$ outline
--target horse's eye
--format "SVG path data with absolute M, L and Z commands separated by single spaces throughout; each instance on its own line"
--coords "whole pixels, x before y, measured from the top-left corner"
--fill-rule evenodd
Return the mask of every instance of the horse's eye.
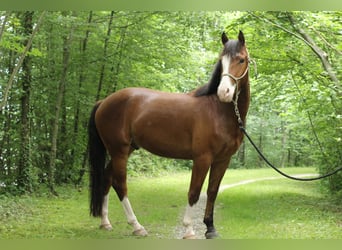
M 239 62 L 241 64 L 243 64 L 245 61 L 245 59 L 241 58 Z

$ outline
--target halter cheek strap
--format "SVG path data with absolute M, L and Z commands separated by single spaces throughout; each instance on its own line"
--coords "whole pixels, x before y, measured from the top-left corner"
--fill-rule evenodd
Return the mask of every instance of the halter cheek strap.
M 233 75 L 229 73 L 225 73 L 220 76 L 224 77 L 225 76 L 230 77 L 236 82 L 237 82 L 243 78 L 244 78 L 247 73 L 249 69 L 249 64 L 247 64 L 246 70 L 244 72 L 241 76 L 237 77 L 236 77 Z M 249 63 L 249 60 L 248 61 Z

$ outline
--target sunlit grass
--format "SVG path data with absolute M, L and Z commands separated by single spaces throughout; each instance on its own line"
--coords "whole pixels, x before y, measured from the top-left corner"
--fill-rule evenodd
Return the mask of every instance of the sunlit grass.
M 261 181 L 224 190 L 218 196 L 215 212 L 215 223 L 222 238 L 254 239 L 287 238 L 342 238 L 342 208 L 329 203 L 319 191 L 319 182 L 306 183 L 293 181 L 281 178 L 273 180 Z M 62 187 L 58 189 L 60 197 L 52 197 L 46 194 L 38 196 L 23 196 L 19 198 L 10 198 L 0 197 L 0 239 L 54 239 L 133 239 L 131 227 L 127 224 L 123 210 L 115 192 L 111 191 L 109 210 L 109 216 L 113 226 L 113 230 L 109 232 L 98 229 L 100 219 L 89 217 L 88 193 L 87 189 L 76 189 L 72 187 Z M 161 175 L 157 177 L 132 177 L 128 178 L 129 197 L 136 214 L 139 220 L 149 232 L 148 239 L 175 238 L 174 229 L 177 225 L 181 225 L 181 219 L 187 200 L 187 193 L 191 172 L 184 172 Z M 276 176 L 280 176 L 272 170 L 266 169 L 258 170 L 228 170 L 221 184 L 230 184 L 245 180 Z M 289 174 L 304 173 L 315 173 L 314 168 L 290 168 L 285 170 Z
M 273 180 L 271 181 L 263 181 L 227 190 L 221 194 L 218 200 L 217 211 L 217 222 L 222 238 L 255 239 L 342 239 L 342 208 L 334 205 L 329 205 L 323 196 L 318 191 L 316 183 L 296 183 L 285 180 Z

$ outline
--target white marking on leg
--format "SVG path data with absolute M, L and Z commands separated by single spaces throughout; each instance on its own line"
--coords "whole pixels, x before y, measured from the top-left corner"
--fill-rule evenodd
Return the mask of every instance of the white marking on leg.
M 234 94 L 236 86 L 232 81 L 230 77 L 227 74 L 229 73 L 230 59 L 231 58 L 226 55 L 224 56 L 223 56 L 221 60 L 222 66 L 222 77 L 219 85 L 217 90 L 217 94 L 221 102 L 231 102 L 233 99 Z
M 126 215 L 128 224 L 129 224 L 133 226 L 134 232 L 132 232 L 136 235 L 142 236 L 146 236 L 147 235 L 147 231 L 144 228 L 138 221 L 134 213 L 131 205 L 128 198 L 126 197 L 124 197 L 121 203 L 124 209 L 124 211 Z
M 194 212 L 194 206 L 190 206 L 189 203 L 186 208 L 185 214 L 183 220 L 183 224 L 185 228 L 185 233 L 183 237 L 185 239 L 189 238 L 193 238 L 195 235 L 195 233 L 193 229 L 192 220 L 192 216 Z
M 107 230 L 111 230 L 112 228 L 111 224 L 108 218 L 108 208 L 109 196 L 109 192 L 104 198 L 102 209 L 101 222 L 100 228 L 103 228 Z

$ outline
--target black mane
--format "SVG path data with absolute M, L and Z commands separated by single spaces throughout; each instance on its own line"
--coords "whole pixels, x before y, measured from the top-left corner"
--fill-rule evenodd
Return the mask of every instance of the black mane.
M 210 80 L 208 83 L 198 88 L 195 92 L 194 96 L 197 97 L 215 94 L 219 85 L 221 77 L 222 67 L 221 60 L 219 60 L 216 64 Z

